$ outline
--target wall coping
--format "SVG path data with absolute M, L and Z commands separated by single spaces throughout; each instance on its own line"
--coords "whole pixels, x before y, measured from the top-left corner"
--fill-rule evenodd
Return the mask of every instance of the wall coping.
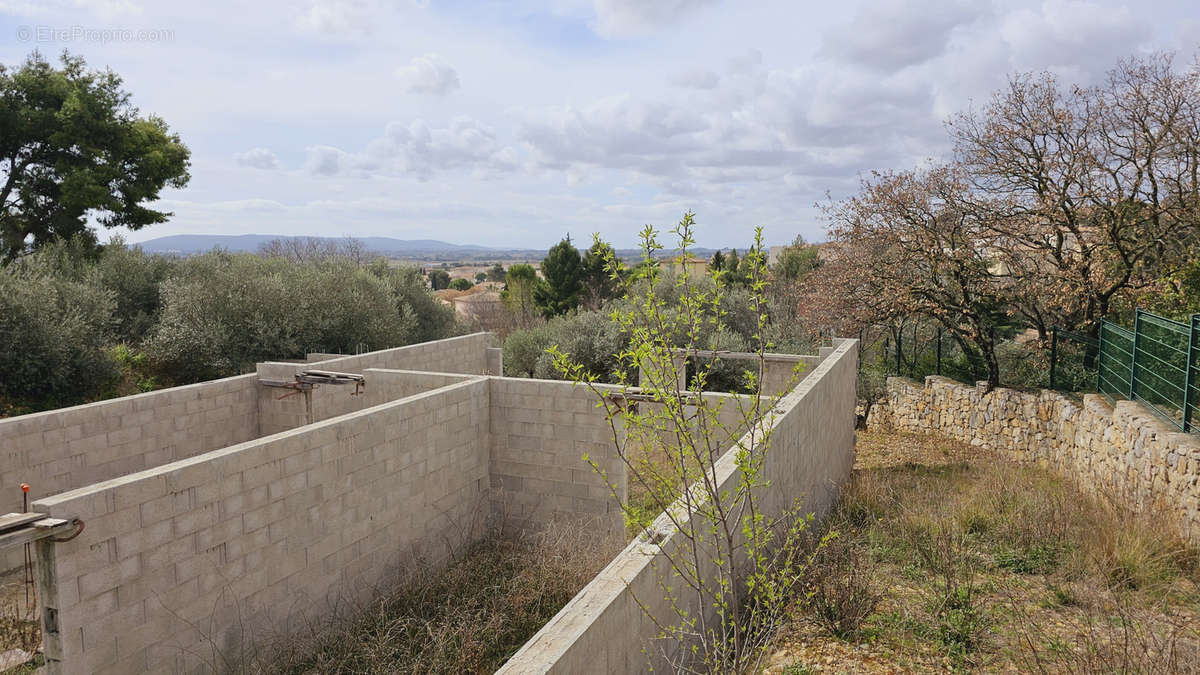
M 414 404 L 424 399 L 438 396 L 485 381 L 489 377 L 467 375 L 470 379 L 397 399 L 366 408 L 254 439 L 122 476 L 38 499 L 34 502 L 33 507 L 51 507 L 83 497 L 102 493 L 112 488 L 169 475 L 174 472 L 253 450 L 257 447 L 299 436 L 318 433 L 326 429 L 353 422 L 357 418 L 369 416 L 382 411 Z
M 615 604 L 635 578 L 652 566 L 660 551 L 677 539 L 678 531 L 664 512 L 657 517 L 650 529 L 664 536 L 657 545 L 640 537 L 631 542 L 619 553 L 580 591 L 497 671 L 497 675 L 529 672 L 530 667 L 538 668 L 535 672 L 546 672 L 565 656 L 568 649 L 589 630 L 592 624 Z M 775 401 L 774 416 L 769 421 L 772 428 L 778 426 L 786 414 L 797 407 L 812 391 L 820 380 L 848 353 L 856 346 L 857 340 L 847 339 L 842 342 L 804 379 L 789 392 Z M 717 484 L 722 485 L 737 472 L 735 451 L 754 432 L 748 431 L 717 460 L 714 466 Z M 670 509 L 679 513 L 678 502 Z

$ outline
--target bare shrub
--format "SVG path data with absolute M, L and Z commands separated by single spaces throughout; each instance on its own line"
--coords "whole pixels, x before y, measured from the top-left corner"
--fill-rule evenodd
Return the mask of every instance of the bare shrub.
M 1018 662 L 1025 672 L 1085 673 L 1200 674 L 1200 631 L 1187 617 L 1174 613 L 1164 603 L 1149 607 L 1139 606 L 1132 594 L 1111 590 L 1086 602 L 1087 609 L 1063 619 L 1070 627 L 1071 641 L 1048 633 L 1043 623 L 1031 620 L 1022 621 Z
M 883 597 L 877 587 L 874 564 L 854 539 L 840 536 L 836 532 L 828 536 L 814 554 L 806 571 L 806 587 L 812 612 L 818 623 L 836 637 L 846 639 L 856 635 L 864 622 L 877 608 Z
M 977 573 L 983 562 L 972 546 L 970 540 L 950 515 L 944 512 L 935 512 L 931 514 L 906 513 L 899 523 L 899 530 L 918 560 L 932 575 L 934 594 L 929 603 L 929 614 L 933 617 L 936 637 L 952 658 L 964 660 L 982 644 L 987 624 L 978 602 Z
M 244 670 L 259 673 L 446 673 L 493 672 L 509 658 L 597 573 L 608 558 L 601 541 L 589 536 L 586 527 L 555 526 L 534 537 L 512 538 L 493 535 L 464 549 L 442 572 L 415 567 L 397 576 L 396 585 L 367 604 L 354 606 L 297 634 L 281 637 L 262 650 Z
M 39 619 L 36 602 L 26 602 L 26 591 L 19 575 L 15 573 L 6 578 L 0 577 L 0 652 L 16 649 L 33 652 L 40 648 L 41 641 Z

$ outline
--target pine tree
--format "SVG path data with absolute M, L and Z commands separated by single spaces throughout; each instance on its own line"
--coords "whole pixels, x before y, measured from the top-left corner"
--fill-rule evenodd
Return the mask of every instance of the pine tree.
M 721 250 L 718 249 L 712 256 L 709 267 L 711 274 L 720 271 L 724 268 L 725 257 Z
M 578 250 L 572 244 L 569 236 L 550 248 L 547 256 L 542 263 L 541 270 L 545 283 L 534 288 L 534 300 L 544 316 L 548 317 L 563 314 L 578 306 L 583 289 L 582 281 L 584 272 L 582 258 Z
M 723 268 L 726 272 L 725 281 L 729 284 L 739 283 L 742 280 L 740 268 L 741 263 L 736 249 L 731 249 L 730 254 L 726 257 Z

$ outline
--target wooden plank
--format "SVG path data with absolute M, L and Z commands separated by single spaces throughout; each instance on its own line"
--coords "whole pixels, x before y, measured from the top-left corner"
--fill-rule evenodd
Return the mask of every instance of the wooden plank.
M 39 603 L 41 612 L 41 630 L 46 671 L 48 675 L 61 675 L 67 670 L 63 662 L 63 648 L 59 620 L 59 599 L 57 578 L 55 542 L 45 539 L 37 543 L 37 575 Z M 74 664 L 73 670 L 77 672 L 84 668 L 84 664 Z
M 30 512 L 22 513 L 13 512 L 0 516 L 0 533 L 13 529 L 21 527 L 29 523 L 45 518 L 47 514 Z
M 44 518 L 33 523 L 33 527 L 41 529 L 55 528 L 72 522 L 68 520 L 60 518 L 54 518 Z
M 0 549 L 17 546 L 47 538 L 65 535 L 75 529 L 73 521 L 64 520 L 60 522 L 43 525 L 36 523 L 27 525 L 21 528 L 0 534 Z M 62 520 L 60 519 L 45 519 L 49 520 Z

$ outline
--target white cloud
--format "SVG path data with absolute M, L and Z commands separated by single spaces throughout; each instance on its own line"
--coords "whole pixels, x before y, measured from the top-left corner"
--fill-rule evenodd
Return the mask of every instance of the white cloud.
M 342 158 L 345 153 L 334 147 L 321 145 L 307 147 L 308 157 L 306 164 L 306 169 L 313 174 L 331 176 L 338 174 L 342 168 Z
M 415 239 L 452 231 L 457 241 L 542 246 L 568 226 L 574 232 L 601 230 L 615 241 L 630 243 L 641 223 L 667 224 L 689 206 L 700 213 L 704 243 L 744 245 L 750 224 L 763 223 L 771 237 L 786 242 L 802 226 L 806 237 L 822 238 L 811 207 L 827 190 L 840 197 L 852 193 L 858 172 L 906 166 L 949 150 L 942 119 L 1002 87 L 1009 72 L 1050 68 L 1063 83 L 1094 82 L 1119 59 L 1145 49 L 1178 47 L 1180 68 L 1191 62 L 1197 34 L 1194 0 L 1152 0 L 1148 7 L 1125 0 L 860 0 L 846 3 L 798 3 L 792 0 L 517 0 L 506 3 L 429 2 L 414 0 L 267 0 L 238 4 L 232 21 L 228 3 L 175 3 L 140 0 L 0 0 L 0 24 L 173 29 L 172 43 L 28 43 L 0 40 L 4 64 L 16 64 L 35 46 L 51 57 L 65 47 L 121 74 L 140 110 L 162 116 L 193 150 L 192 186 L 164 191 L 164 197 L 194 201 L 168 222 L 132 234 L 141 239 L 175 228 L 323 232 L 336 217 L 355 235 L 410 230 Z M 314 198 L 336 201 L 325 210 L 309 206 Z M 283 205 L 284 211 L 254 210 L 259 203 Z M 140 10 L 109 19 L 106 13 L 140 6 Z M 264 167 L 249 181 L 246 167 Z
M 951 31 L 959 25 L 972 22 L 990 11 L 985 3 L 972 4 L 964 0 L 937 0 L 920 4 L 898 0 L 878 0 L 863 7 L 850 22 L 833 28 L 826 33 L 821 50 L 823 54 L 839 61 L 889 72 L 927 61 L 943 53 Z
M 719 81 L 718 75 L 710 70 L 702 68 L 689 68 L 689 69 L 677 72 L 671 76 L 670 81 L 673 85 L 684 88 L 707 90 L 715 89 Z
M 245 152 L 235 153 L 234 159 L 237 164 L 248 167 L 267 170 L 271 170 L 279 168 L 279 164 L 278 159 L 274 153 L 266 148 L 258 147 Z
M 458 72 L 435 53 L 429 53 L 422 56 L 414 57 L 408 65 L 398 68 L 396 74 L 409 92 L 431 94 L 443 96 L 460 87 Z
M 499 143 L 494 130 L 470 118 L 462 116 L 454 118 L 445 128 L 431 128 L 424 120 L 418 119 L 408 124 L 393 122 L 386 126 L 383 135 L 368 142 L 362 152 L 347 152 L 331 146 L 310 146 L 307 167 L 310 173 L 326 176 L 345 174 L 357 176 L 382 175 L 410 175 L 420 180 L 427 180 L 439 172 L 463 169 L 482 175 L 513 170 L 518 162 L 516 151 Z
M 518 136 L 533 150 L 533 159 L 540 168 L 568 171 L 568 178 L 586 175 L 585 169 L 632 171 L 671 194 L 731 196 L 730 190 L 761 181 L 778 181 L 791 174 L 837 185 L 861 171 L 906 163 L 937 149 L 945 132 L 933 114 L 934 93 L 926 80 L 895 78 L 882 82 L 866 74 L 816 67 L 787 70 L 764 69 L 761 55 L 752 51 L 729 61 L 727 74 L 711 89 L 660 100 L 625 95 L 600 99 L 590 104 L 526 111 Z
M 319 35 L 332 39 L 355 36 L 370 32 L 373 24 L 372 19 L 377 10 L 369 4 L 368 0 L 309 0 L 307 8 L 296 17 L 296 24 L 302 31 Z
M 26 15 L 48 11 L 76 11 L 93 12 L 103 16 L 141 14 L 142 6 L 134 0 L 0 0 L 0 12 L 22 15 Z
M 552 168 L 565 168 L 578 165 L 592 165 L 613 168 L 629 168 L 652 173 L 668 173 L 695 140 L 695 135 L 707 129 L 708 125 L 702 116 L 686 107 L 663 102 L 638 100 L 628 94 L 598 100 L 584 107 L 552 107 L 529 112 L 519 132 L 520 138 L 534 148 L 540 165 Z
M 1135 14 L 1126 7 L 1105 7 L 1095 3 L 1078 0 L 1045 0 L 1038 9 L 1019 9 L 1006 16 L 999 27 L 999 33 L 1012 49 L 1014 66 L 1025 69 L 1050 70 L 1086 83 L 1115 66 L 1115 59 L 1135 52 L 1152 34 L 1151 26 L 1142 13 Z
M 669 24 L 706 6 L 715 4 L 717 0 L 593 0 L 597 32 L 604 36 L 616 37 L 642 34 Z

